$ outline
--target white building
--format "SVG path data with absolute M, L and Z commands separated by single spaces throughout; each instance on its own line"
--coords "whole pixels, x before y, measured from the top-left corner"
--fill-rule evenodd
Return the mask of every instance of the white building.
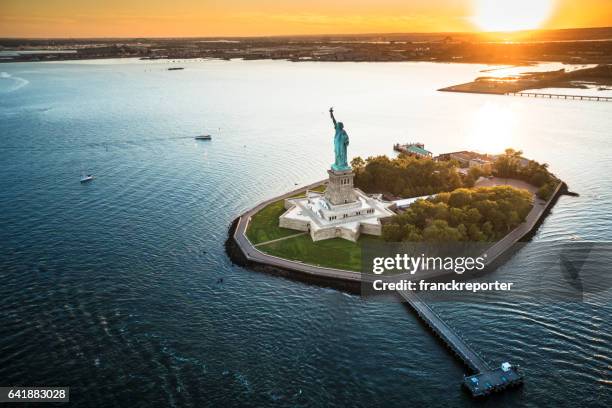
M 356 242 L 361 234 L 375 235 L 380 236 L 382 232 L 381 219 L 396 215 L 390 208 L 395 204 L 384 201 L 378 196 L 369 196 L 353 186 L 354 173 L 350 170 L 341 172 L 328 169 L 329 177 L 328 186 L 324 194 L 313 192 L 307 192 L 306 197 L 285 199 L 285 206 L 287 211 L 279 217 L 279 227 L 308 232 L 313 240 L 316 241 L 338 237 Z

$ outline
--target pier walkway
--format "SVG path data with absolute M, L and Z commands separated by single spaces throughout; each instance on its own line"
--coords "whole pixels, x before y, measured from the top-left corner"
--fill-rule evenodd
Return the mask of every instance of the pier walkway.
M 504 95 L 527 97 L 541 98 L 560 99 L 582 100 L 595 101 L 599 101 L 608 102 L 612 101 L 612 97 L 600 96 L 577 95 L 557 94 L 544 93 L 528 92 L 509 92 Z
M 501 364 L 497 367 L 491 367 L 483 357 L 477 352 L 457 333 L 434 312 L 414 291 L 405 290 L 397 292 L 412 308 L 426 325 L 430 328 L 435 335 L 440 338 L 451 351 L 461 359 L 464 364 L 472 370 L 473 374 L 464 378 L 463 384 L 474 397 L 482 397 L 509 387 L 518 385 L 523 382 L 523 376 L 519 371 L 518 367 L 513 366 L 506 362 Z
M 402 291 L 398 291 L 399 295 L 414 309 L 417 314 L 429 327 L 437 336 L 441 338 L 448 347 L 474 372 L 482 372 L 490 370 L 488 363 L 476 352 L 447 324 L 413 291 L 407 290 Z

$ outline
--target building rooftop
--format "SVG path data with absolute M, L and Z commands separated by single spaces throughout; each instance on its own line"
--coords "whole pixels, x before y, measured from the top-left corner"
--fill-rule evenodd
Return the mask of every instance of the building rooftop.
M 434 196 L 428 195 L 424 195 L 426 196 L 423 196 L 408 198 L 396 200 L 393 201 L 397 208 L 406 208 L 410 206 L 413 203 L 420 199 L 427 199 Z
M 330 204 L 324 194 L 309 192 L 306 197 L 290 198 L 286 199 L 285 204 L 289 209 L 279 217 L 279 225 L 286 228 L 309 232 L 314 241 L 336 237 L 340 237 L 354 241 L 358 239 L 360 234 L 381 235 L 382 231 L 381 219 L 393 216 L 395 213 L 389 209 L 394 203 L 383 201 L 376 197 L 370 197 L 358 189 L 353 189 L 357 199 L 350 203 L 335 205 Z
M 420 155 L 424 155 L 428 156 L 433 154 L 429 151 L 425 149 L 413 144 L 414 145 L 410 145 L 406 146 L 406 150 L 409 152 L 415 153 Z
M 283 214 L 283 217 L 309 221 L 321 227 L 334 226 L 345 224 L 364 222 L 379 223 L 379 219 L 385 217 L 394 215 L 388 208 L 392 203 L 383 202 L 369 197 L 359 190 L 356 190 L 358 199 L 354 202 L 335 206 L 330 205 L 322 194 L 310 192 L 306 198 L 291 198 L 287 200 L 295 205 Z M 361 211 L 360 215 L 347 218 L 343 218 L 342 215 L 347 210 L 352 212 Z M 329 216 L 336 216 L 338 217 L 330 221 Z M 369 209 L 374 211 L 370 213 L 366 212 Z

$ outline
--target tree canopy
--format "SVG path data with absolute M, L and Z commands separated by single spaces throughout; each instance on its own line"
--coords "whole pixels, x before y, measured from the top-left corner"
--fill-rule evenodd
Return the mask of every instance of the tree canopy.
M 496 241 L 515 228 L 525 219 L 532 207 L 532 200 L 531 195 L 528 191 L 514 188 L 509 186 L 497 186 L 471 189 L 460 188 L 448 193 L 441 193 L 427 200 L 417 200 L 404 212 L 393 217 L 383 224 L 383 239 L 390 241 L 427 241 L 431 242 L 454 241 L 475 241 L 479 242 Z
M 351 165 L 355 173 L 355 185 L 364 191 L 370 193 L 379 193 L 388 192 L 394 195 L 408 198 L 433 194 L 443 191 L 450 191 L 463 186 L 462 179 L 456 171 L 456 166 L 453 162 L 436 161 L 429 159 L 418 159 L 401 153 L 397 158 L 391 159 L 386 156 L 369 157 L 364 161 L 360 156 L 352 160 Z

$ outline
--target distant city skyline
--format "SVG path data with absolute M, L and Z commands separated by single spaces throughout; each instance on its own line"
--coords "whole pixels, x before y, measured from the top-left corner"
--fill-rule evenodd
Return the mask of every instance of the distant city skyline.
M 612 1 L 606 0 L 455 0 L 298 0 L 289 2 L 278 0 L 226 0 L 222 2 L 210 0 L 151 0 L 147 1 L 119 0 L 94 1 L 88 0 L 1 0 L 0 5 L 0 37 L 162 37 L 345 34 L 398 32 L 454 32 L 509 31 L 528 29 L 551 29 L 612 26 Z

